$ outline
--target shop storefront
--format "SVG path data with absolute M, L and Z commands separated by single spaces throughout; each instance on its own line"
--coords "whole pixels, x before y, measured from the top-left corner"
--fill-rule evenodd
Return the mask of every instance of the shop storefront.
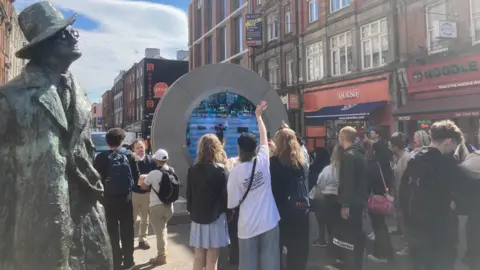
M 393 112 L 394 117 L 407 123 L 405 132 L 411 136 L 417 129 L 428 129 L 431 124 L 435 121 L 445 119 L 450 119 L 456 122 L 465 134 L 469 143 L 478 146 L 477 136 L 478 137 L 480 114 L 480 55 L 468 55 L 470 56 L 461 57 L 428 65 L 421 65 L 408 67 L 406 73 L 408 84 L 408 101 L 404 106 Z
M 317 147 L 326 147 L 330 150 L 338 141 L 338 132 L 345 126 L 354 126 L 359 132 L 359 138 L 362 139 L 366 132 L 374 126 L 383 128 L 385 136 L 388 136 L 392 122 L 390 102 L 389 85 L 389 77 L 387 73 L 379 76 L 364 77 L 357 79 L 319 86 L 306 89 L 304 93 L 304 103 L 306 134 L 309 149 L 311 150 Z

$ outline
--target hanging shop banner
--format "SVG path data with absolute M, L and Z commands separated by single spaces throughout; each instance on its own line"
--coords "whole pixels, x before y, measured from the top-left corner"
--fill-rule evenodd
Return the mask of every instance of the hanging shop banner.
M 262 14 L 246 14 L 245 26 L 246 28 L 246 43 L 248 47 L 251 47 L 262 46 Z

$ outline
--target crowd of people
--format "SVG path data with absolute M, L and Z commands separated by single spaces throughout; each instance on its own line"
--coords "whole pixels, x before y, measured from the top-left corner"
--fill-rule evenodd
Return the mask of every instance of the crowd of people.
M 303 270 L 307 268 L 310 246 L 326 248 L 326 269 L 363 270 L 367 241 L 372 240 L 373 246 L 367 258 L 375 263 L 394 265 L 396 256 L 410 256 L 414 270 L 453 270 L 457 254 L 459 214 L 468 216 L 467 233 L 468 252 L 464 258 L 471 270 L 480 269 L 480 259 L 476 255 L 480 249 L 480 215 L 475 211 L 480 204 L 476 196 L 480 187 L 480 151 L 467 150 L 461 130 L 450 120 L 435 122 L 429 131 L 420 130 L 415 133 L 410 144 L 406 135 L 398 132 L 385 139 L 379 130 L 372 130 L 367 139 L 359 140 L 357 132 L 353 127 L 343 127 L 339 133 L 339 143 L 330 151 L 324 148 L 316 149 L 315 154 L 310 156 L 300 136 L 283 123 L 270 140 L 261 114 L 268 108 L 266 102 L 261 102 L 255 111 L 259 133 L 259 142 L 254 134 L 242 133 L 238 139 L 238 157 L 227 157 L 221 140 L 214 134 L 206 134 L 199 139 L 196 159 L 187 172 L 186 187 L 187 207 L 191 220 L 189 245 L 195 249 L 194 270 L 217 270 L 220 248 L 229 247 L 229 262 L 238 266 L 238 270 Z M 140 215 L 139 249 L 150 249 L 145 239 L 149 216 L 156 234 L 158 255 L 149 262 L 155 265 L 167 264 L 166 225 L 173 213 L 172 203 L 178 198 L 178 177 L 168 164 L 168 152 L 160 148 L 152 157 L 145 154 L 145 144 L 139 140 L 133 144 L 133 153 L 125 151 L 120 145 L 124 137 L 123 129 L 112 129 L 105 135 L 111 151 L 96 157 L 95 166 L 103 178 L 105 190 L 104 203 L 116 269 L 133 267 L 133 223 Z M 318 239 L 310 243 L 309 214 L 315 212 L 318 228 Z M 403 235 L 404 245 L 401 250 L 394 250 L 391 234 Z M 397 230 L 390 232 L 386 223 L 389 217 L 396 218 Z
M 173 168 L 168 165 L 169 156 L 167 151 L 163 149 L 157 150 L 152 157 L 145 152 L 145 143 L 141 140 L 135 140 L 131 146 L 132 152 L 121 145 L 125 138 L 125 131 L 119 128 L 115 128 L 108 131 L 106 135 L 106 140 L 110 150 L 96 156 L 94 166 L 101 176 L 104 189 L 103 205 L 105 209 L 107 228 L 112 246 L 114 270 L 127 269 L 134 269 L 135 265 L 133 256 L 134 248 L 134 223 L 140 215 L 140 223 L 138 248 L 144 250 L 151 249 L 146 239 L 148 226 L 150 220 L 156 235 L 157 255 L 148 262 L 153 265 L 163 265 L 167 263 L 167 253 L 166 248 L 167 240 L 167 224 L 173 214 L 173 203 L 178 197 L 179 182 Z

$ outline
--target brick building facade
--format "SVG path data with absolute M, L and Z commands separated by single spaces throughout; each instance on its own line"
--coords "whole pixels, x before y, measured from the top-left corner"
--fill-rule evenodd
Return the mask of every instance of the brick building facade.
M 189 27 L 189 69 L 191 70 L 199 66 L 216 63 L 233 63 L 248 67 L 249 63 L 248 58 L 248 49 L 245 42 L 245 33 L 244 20 L 248 5 L 248 0 L 193 0 L 190 4 L 188 9 Z

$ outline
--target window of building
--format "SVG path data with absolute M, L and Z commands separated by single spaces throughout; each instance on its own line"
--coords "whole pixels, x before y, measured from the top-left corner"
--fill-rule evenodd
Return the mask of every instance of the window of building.
M 323 49 L 323 42 L 319 42 L 306 46 L 306 74 L 308 82 L 315 81 L 322 79 L 324 75 Z
M 93 113 L 96 114 L 97 113 L 96 110 L 97 112 L 96 108 L 97 109 L 95 105 L 93 108 Z
M 473 40 L 476 44 L 480 43 L 480 1 L 476 0 L 470 0 L 471 6 L 471 20 L 472 34 Z
M 352 71 L 352 61 L 353 57 L 352 46 L 352 37 L 351 30 L 342 34 L 332 37 L 330 42 L 331 48 L 332 75 L 338 75 L 347 74 Z
M 194 45 L 195 53 L 195 61 L 194 63 L 195 67 L 200 67 L 202 64 L 201 46 L 201 44 L 196 44 Z
M 243 2 L 242 4 L 242 0 L 231 0 L 231 12 L 233 12 L 242 6 Z
M 288 86 L 292 86 L 293 84 L 293 77 L 294 72 L 293 71 L 294 67 L 294 63 L 293 54 L 291 53 L 287 53 L 285 59 L 286 60 L 285 63 L 286 63 L 285 67 L 286 81 L 286 85 Z
M 240 53 L 242 50 L 243 52 L 243 19 L 242 14 L 234 19 L 234 30 L 233 32 L 235 36 L 234 38 L 235 42 L 234 43 L 234 50 L 235 54 Z
M 261 6 L 262 4 L 262 0 L 256 0 L 256 4 L 257 6 Z
M 279 58 L 277 57 L 275 58 L 271 58 L 268 62 L 269 81 L 270 83 L 275 89 L 278 88 L 279 84 L 280 75 L 279 62 Z
M 257 63 L 257 70 L 258 74 L 262 77 L 264 77 L 264 65 L 263 63 L 259 63 L 258 65 Z
M 270 41 L 274 40 L 278 38 L 278 14 L 274 12 L 275 13 L 268 15 L 267 19 L 268 41 Z
M 312 23 L 318 20 L 318 0 L 308 0 L 309 19 L 309 23 Z
M 375 68 L 387 64 L 388 51 L 389 51 L 388 33 L 387 18 L 365 25 L 361 27 L 361 40 L 362 68 L 364 69 Z
M 292 23 L 291 12 L 290 5 L 287 5 L 285 8 L 285 33 L 288 34 L 292 32 L 291 26 L 292 28 Z
M 219 21 L 217 22 L 219 22 L 225 19 L 227 15 L 227 0 L 220 0 L 219 14 L 218 18 L 219 16 Z
M 430 52 L 438 52 L 445 51 L 446 48 L 438 39 L 434 38 L 434 22 L 440 20 L 447 20 L 446 11 L 446 5 L 445 1 L 441 1 L 431 5 L 426 6 L 426 13 L 427 35 L 427 47 Z
M 212 42 L 212 36 L 209 36 L 205 38 L 205 64 L 211 64 L 213 60 L 211 59 L 213 58 L 212 55 L 213 48 L 212 47 L 213 43 Z
M 219 51 L 220 55 L 219 56 L 219 60 L 222 61 L 226 59 L 227 57 L 227 41 L 226 26 L 222 26 L 224 27 L 220 28 L 219 33 L 220 35 L 218 40 L 219 42 L 219 46 L 220 50 Z
M 241 65 L 241 62 L 242 58 L 240 57 L 233 59 L 231 61 L 232 64 Z
M 346 7 L 351 4 L 352 0 L 331 0 L 331 11 L 332 13 L 336 11 Z
M 204 6 L 206 12 L 205 17 L 205 21 L 206 31 L 209 31 L 212 27 L 212 22 L 213 18 L 212 14 L 213 8 L 212 4 L 212 0 L 203 0 L 205 1 Z
M 194 12 L 196 12 L 195 17 L 195 22 L 194 26 L 195 30 L 195 39 L 199 39 L 201 37 L 202 33 L 202 10 L 203 9 L 199 8 Z

